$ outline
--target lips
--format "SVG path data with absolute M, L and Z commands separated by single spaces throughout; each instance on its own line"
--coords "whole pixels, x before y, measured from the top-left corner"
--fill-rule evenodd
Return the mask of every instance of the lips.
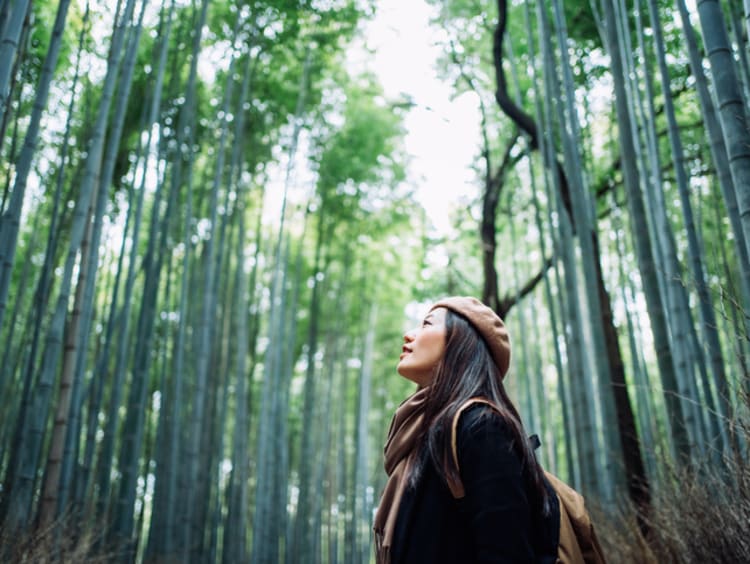
M 402 348 L 402 352 L 399 358 L 399 360 L 403 359 L 406 355 L 412 352 L 412 350 L 406 346 L 403 346 Z

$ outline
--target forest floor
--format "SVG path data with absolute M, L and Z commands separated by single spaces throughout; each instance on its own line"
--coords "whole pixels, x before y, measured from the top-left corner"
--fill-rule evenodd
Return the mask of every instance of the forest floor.
M 720 472 L 714 463 L 701 468 L 676 470 L 663 483 L 660 490 L 653 492 L 650 513 L 641 520 L 647 530 L 645 537 L 639 528 L 636 511 L 631 507 L 625 506 L 615 515 L 592 508 L 598 536 L 609 563 L 660 564 L 668 562 L 706 564 L 716 562 L 729 563 L 750 562 L 750 464 L 745 458 L 724 459 L 725 465 Z

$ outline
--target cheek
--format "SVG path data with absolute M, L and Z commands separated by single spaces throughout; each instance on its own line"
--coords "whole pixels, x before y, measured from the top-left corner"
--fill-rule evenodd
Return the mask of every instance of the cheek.
M 430 346 L 431 357 L 436 361 L 440 360 L 444 354 L 445 348 L 444 338 L 442 336 L 438 336 Z

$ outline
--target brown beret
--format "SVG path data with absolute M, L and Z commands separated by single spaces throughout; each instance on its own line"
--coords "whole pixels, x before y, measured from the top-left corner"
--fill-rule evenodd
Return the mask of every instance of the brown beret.
M 470 322 L 483 338 L 503 379 L 509 368 L 511 351 L 509 335 L 501 318 L 490 308 L 473 297 L 456 297 L 442 298 L 432 306 L 431 310 L 440 307 L 446 308 L 465 317 Z

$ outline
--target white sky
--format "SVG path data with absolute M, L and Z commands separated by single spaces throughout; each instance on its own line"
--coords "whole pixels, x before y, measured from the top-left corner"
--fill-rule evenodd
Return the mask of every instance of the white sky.
M 415 185 L 417 197 L 438 231 L 444 233 L 449 230 L 451 210 L 456 208 L 460 196 L 476 194 L 475 175 L 470 166 L 476 153 L 479 136 L 479 119 L 477 98 L 472 94 L 466 94 L 452 101 L 450 86 L 437 78 L 435 64 L 441 54 L 441 48 L 435 44 L 440 32 L 428 24 L 432 8 L 422 0 L 378 0 L 376 17 L 365 26 L 364 39 L 372 55 L 360 46 L 350 50 L 349 62 L 353 71 L 364 68 L 374 72 L 379 79 L 388 98 L 409 98 L 416 104 L 405 117 L 405 148 L 411 160 L 407 173 L 407 181 Z

